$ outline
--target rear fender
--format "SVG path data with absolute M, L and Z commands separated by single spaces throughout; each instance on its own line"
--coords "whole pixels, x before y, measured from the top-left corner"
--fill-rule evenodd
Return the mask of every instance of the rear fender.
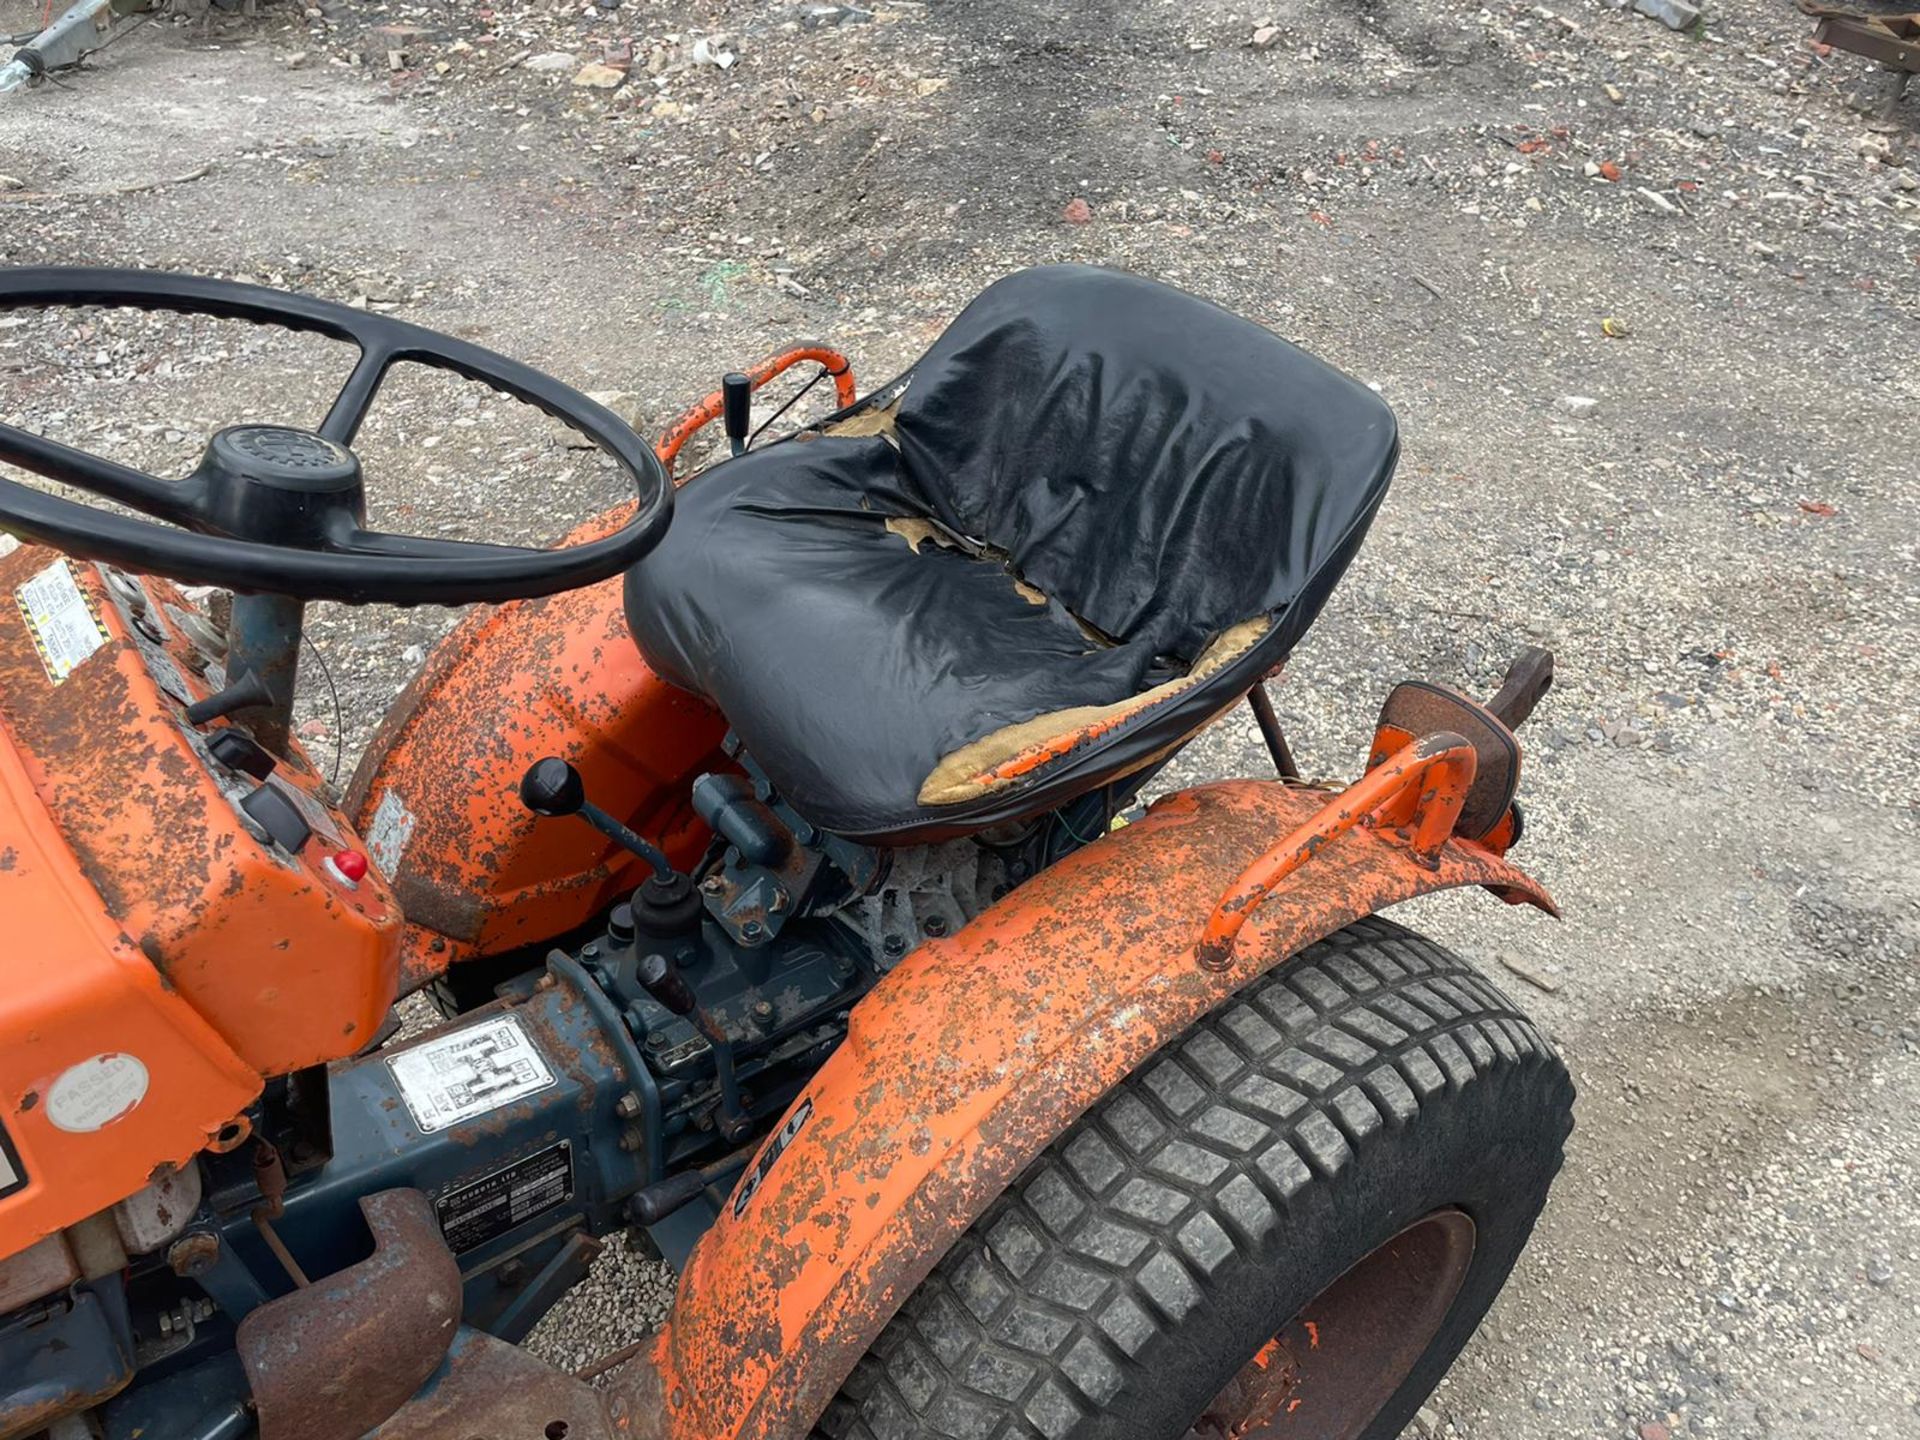
M 1336 797 L 1270 782 L 1230 781 L 1162 799 L 1143 820 L 1101 839 L 1034 878 L 952 938 L 923 944 L 855 1008 L 847 1038 L 805 1091 L 772 1141 L 692 1256 L 641 1387 L 666 1403 L 637 1427 L 679 1440 L 771 1440 L 806 1433 L 895 1310 L 955 1240 L 1054 1138 L 1152 1053 L 1261 973 L 1357 918 L 1426 892 L 1472 884 L 1555 913 L 1544 889 L 1484 846 L 1450 839 L 1412 847 L 1402 826 L 1355 824 Z M 1241 912 L 1224 959 L 1197 943 L 1222 899 L 1305 822 L 1336 815 L 1339 822 Z

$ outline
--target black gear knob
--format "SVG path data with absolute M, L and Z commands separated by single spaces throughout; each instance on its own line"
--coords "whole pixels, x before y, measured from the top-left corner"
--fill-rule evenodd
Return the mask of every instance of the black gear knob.
M 582 778 L 575 767 L 559 757 L 548 757 L 537 761 L 523 774 L 518 793 L 525 808 L 546 818 L 576 815 L 611 840 L 647 863 L 656 877 L 665 878 L 676 876 L 671 861 L 656 845 L 586 799 Z
M 576 768 L 561 758 L 549 757 L 537 761 L 524 773 L 518 790 L 523 804 L 537 815 L 556 817 L 579 813 L 585 803 L 585 794 L 582 780 Z
M 635 976 L 642 988 L 657 1002 L 676 1015 L 685 1016 L 694 1012 L 698 1005 L 696 994 L 676 965 L 665 955 L 655 952 L 643 956 L 638 963 Z
M 753 387 L 752 378 L 743 373 L 730 372 L 722 378 L 723 423 L 732 454 L 737 456 L 746 450 L 749 433 Z

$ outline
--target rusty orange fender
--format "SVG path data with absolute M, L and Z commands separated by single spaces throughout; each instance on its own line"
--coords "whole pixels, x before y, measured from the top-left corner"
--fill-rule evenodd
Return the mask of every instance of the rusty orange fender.
M 1540 885 L 1485 847 L 1449 839 L 1416 848 L 1393 822 L 1342 827 L 1238 912 L 1238 934 L 1220 969 L 1202 963 L 1200 941 L 1215 907 L 1281 838 L 1338 804 L 1338 797 L 1261 781 L 1230 781 L 1166 797 L 1145 816 L 1044 871 L 955 936 L 919 947 L 855 1008 L 847 1038 L 787 1114 L 785 1149 L 760 1159 L 687 1264 L 672 1315 L 633 1394 L 665 1402 L 623 1406 L 627 1425 L 674 1440 L 779 1440 L 805 1433 L 894 1311 L 959 1235 L 1053 1138 L 1156 1050 L 1264 971 L 1353 920 L 1428 891 L 1473 884 L 1555 913 Z

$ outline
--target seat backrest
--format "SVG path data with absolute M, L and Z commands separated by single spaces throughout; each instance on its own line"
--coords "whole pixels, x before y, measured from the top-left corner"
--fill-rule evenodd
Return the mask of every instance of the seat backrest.
M 1107 635 L 1190 663 L 1214 636 L 1258 615 L 1276 616 L 1275 650 L 1283 656 L 1319 608 L 1384 493 L 1398 449 L 1393 414 L 1374 392 L 1262 328 L 1180 290 L 1115 270 L 1064 264 L 1017 272 L 985 290 L 915 365 L 893 424 L 906 481 L 943 525 L 1006 553 L 1019 576 Z

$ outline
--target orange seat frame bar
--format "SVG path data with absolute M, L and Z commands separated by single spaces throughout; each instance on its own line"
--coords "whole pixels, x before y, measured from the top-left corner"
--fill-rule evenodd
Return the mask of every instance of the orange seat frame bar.
M 820 364 L 833 379 L 838 405 L 842 408 L 851 406 L 857 398 L 856 384 L 849 360 L 842 352 L 820 343 L 809 341 L 800 343 L 762 359 L 745 371 L 755 392 L 793 366 L 809 362 Z M 655 448 L 656 456 L 671 470 L 680 451 L 696 433 L 723 413 L 723 390 L 715 389 L 681 415 L 668 429 Z

